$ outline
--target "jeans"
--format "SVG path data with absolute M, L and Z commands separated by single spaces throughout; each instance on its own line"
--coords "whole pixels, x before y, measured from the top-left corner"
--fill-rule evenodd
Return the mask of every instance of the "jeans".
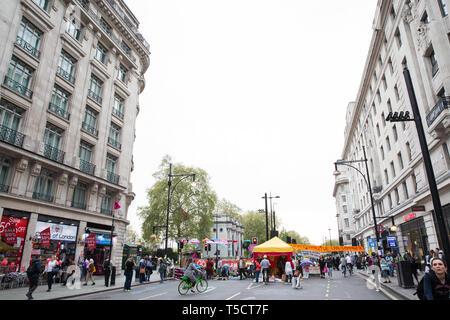
M 48 285 L 48 289 L 51 290 L 53 282 L 53 277 L 54 279 L 55 273 L 53 272 L 47 272 L 47 279 Z
M 389 264 L 388 267 L 389 265 L 389 274 L 392 278 L 394 274 L 394 268 L 393 264 Z
M 260 270 L 256 271 L 255 272 L 255 276 L 256 282 L 260 282 L 259 281 Z
M 38 286 L 38 282 L 39 278 L 37 277 L 32 277 L 34 278 L 30 278 L 29 289 L 27 295 L 31 296 L 34 291 Z
M 131 285 L 133 274 L 131 273 L 129 274 L 125 274 L 126 280 L 125 278 L 124 290 L 131 290 Z
M 165 276 L 165 272 L 160 272 L 161 283 L 163 281 Z
M 292 278 L 293 276 L 292 272 L 288 272 L 287 274 L 286 272 L 286 279 L 287 283 L 291 283 L 292 282 Z
M 334 268 L 330 267 L 328 268 L 327 266 L 328 275 L 330 279 L 332 276 L 332 269 Z
M 262 270 L 263 276 L 263 281 L 267 281 L 268 283 L 269 279 L 269 273 L 268 275 L 269 269 L 266 268 Z

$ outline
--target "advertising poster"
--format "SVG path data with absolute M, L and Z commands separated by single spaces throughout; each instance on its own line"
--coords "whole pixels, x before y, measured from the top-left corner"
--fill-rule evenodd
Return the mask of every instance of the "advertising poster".
M 5 243 L 13 245 L 17 243 L 16 225 L 13 222 L 12 224 L 5 228 Z
M 41 247 L 49 247 L 50 245 L 50 237 L 51 239 L 50 227 L 46 229 L 45 229 L 40 232 L 41 243 Z
M 96 235 L 94 234 L 92 234 L 87 237 L 86 238 L 86 244 L 88 249 L 95 249 L 96 247 Z

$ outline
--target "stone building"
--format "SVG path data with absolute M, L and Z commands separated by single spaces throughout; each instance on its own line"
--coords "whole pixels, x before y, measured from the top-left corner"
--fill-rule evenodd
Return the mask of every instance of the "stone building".
M 211 244 L 211 251 L 209 252 L 204 251 L 205 257 L 215 257 L 216 253 L 216 250 L 218 250 L 218 257 L 225 258 L 238 257 L 244 254 L 244 250 L 242 246 L 244 239 L 244 229 L 241 223 L 236 219 L 228 215 L 214 215 L 214 223 L 211 232 L 210 238 L 215 238 L 220 240 L 225 238 L 228 242 L 228 246 L 222 245 Z
M 104 259 L 109 255 L 112 225 L 114 224 L 112 262 L 120 269 L 128 208 L 134 197 L 130 175 L 133 168 L 133 145 L 135 138 L 135 121 L 139 111 L 139 95 L 145 88 L 144 74 L 149 66 L 149 45 L 138 31 L 139 23 L 123 0 L 12 0 L 2 3 L 0 14 L 0 152 L 0 210 L 2 241 L 0 256 L 16 269 L 25 270 L 32 256 L 40 255 L 46 258 L 52 254 L 77 260 L 82 255 L 94 258 L 99 274 Z M 49 227 L 51 232 L 51 247 L 41 246 L 40 232 Z M 85 237 L 93 234 L 96 238 L 96 249 L 86 249 Z M 8 240 L 3 232 L 15 224 L 17 233 Z M 122 207 L 114 211 L 115 201 Z
M 385 121 L 390 112 L 408 112 L 413 116 L 403 73 L 405 67 L 409 69 L 419 107 L 448 230 L 450 215 L 450 162 L 448 146 L 449 134 L 450 50 L 449 36 L 450 24 L 446 0 L 379 0 L 373 23 L 373 34 L 360 86 L 355 101 L 348 105 L 346 116 L 345 142 L 341 160 L 363 160 L 363 147 L 366 151 L 377 222 L 380 226 L 381 244 L 384 250 L 411 252 L 422 258 L 428 250 L 441 247 L 431 197 L 416 128 L 414 121 L 400 122 Z M 333 195 L 336 199 L 340 235 L 347 241 L 353 238 L 368 251 L 372 250 L 368 241 L 376 238 L 369 191 L 365 178 L 366 174 L 365 163 L 352 163 L 362 174 L 355 169 L 339 165 Z M 397 247 L 389 247 L 388 236 L 397 239 Z M 347 202 L 347 213 L 343 214 L 343 195 Z M 390 230 L 393 225 L 397 226 L 397 231 Z

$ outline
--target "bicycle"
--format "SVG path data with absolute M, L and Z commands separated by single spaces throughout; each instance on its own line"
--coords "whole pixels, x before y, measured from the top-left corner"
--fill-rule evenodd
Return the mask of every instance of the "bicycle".
M 353 272 L 353 265 L 351 264 L 347 264 L 347 267 L 349 272 L 349 276 L 351 276 Z
M 341 265 L 342 272 L 344 276 L 344 279 L 346 277 L 346 273 L 347 269 L 346 265 Z
M 189 292 L 190 288 L 191 290 L 194 286 L 200 294 L 206 291 L 208 287 L 208 281 L 205 279 L 203 274 L 199 274 L 196 281 L 193 284 L 189 277 L 185 276 L 181 277 L 181 279 L 178 286 L 178 291 L 181 295 L 185 295 Z

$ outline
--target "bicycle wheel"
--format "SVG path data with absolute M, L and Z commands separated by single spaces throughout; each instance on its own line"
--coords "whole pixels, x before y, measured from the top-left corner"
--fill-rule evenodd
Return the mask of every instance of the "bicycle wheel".
M 181 295 L 185 295 L 189 292 L 190 288 L 190 287 L 189 283 L 185 280 L 181 280 L 179 283 L 178 287 L 178 291 Z
M 206 291 L 208 287 L 208 283 L 207 280 L 203 279 L 199 279 L 196 284 L 196 288 L 198 292 L 202 293 Z

